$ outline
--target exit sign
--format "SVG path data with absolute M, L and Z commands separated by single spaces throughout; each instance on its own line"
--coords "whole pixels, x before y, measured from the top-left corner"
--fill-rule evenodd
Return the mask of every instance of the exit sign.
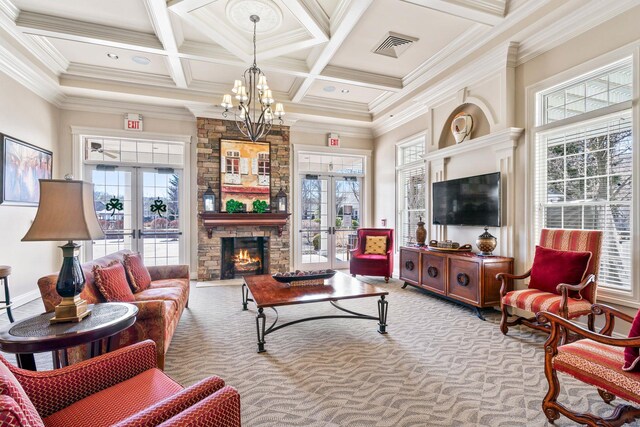
M 143 131 L 143 120 L 141 114 L 131 113 L 126 113 L 124 120 L 124 129 L 128 130 Z
M 340 147 L 340 141 L 339 136 L 338 134 L 330 133 L 328 137 L 328 146 L 331 147 Z

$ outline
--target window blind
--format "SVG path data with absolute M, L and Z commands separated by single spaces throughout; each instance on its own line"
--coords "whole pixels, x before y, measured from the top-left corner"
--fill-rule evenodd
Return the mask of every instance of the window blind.
M 582 125 L 561 127 L 536 135 L 536 169 L 535 173 L 536 215 L 536 236 L 540 235 L 541 228 L 565 228 L 602 230 L 604 234 L 598 285 L 621 290 L 631 290 L 631 263 L 632 237 L 631 233 L 632 205 L 633 142 L 631 112 L 625 112 Z
M 401 217 L 400 220 L 401 230 L 399 242 L 402 245 L 415 243 L 415 231 L 420 218 L 426 219 L 425 190 L 426 192 L 425 171 L 424 165 L 409 169 L 403 170 L 400 175 L 400 184 L 402 189 L 401 208 L 400 213 Z

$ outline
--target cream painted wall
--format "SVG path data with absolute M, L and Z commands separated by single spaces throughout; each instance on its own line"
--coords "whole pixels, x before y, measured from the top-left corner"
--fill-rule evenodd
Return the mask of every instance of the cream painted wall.
M 387 227 L 395 228 L 396 218 L 396 190 L 395 186 L 396 180 L 396 144 L 400 141 L 427 130 L 428 122 L 428 115 L 424 114 L 397 128 L 375 139 L 375 149 L 373 155 L 374 179 L 374 193 L 373 197 L 374 211 L 374 220 L 372 225 L 376 227 L 381 227 L 381 219 L 387 219 Z
M 296 131 L 295 124 L 291 127 L 290 140 L 292 144 L 313 145 L 327 147 L 328 134 L 331 133 L 329 126 L 326 133 L 315 133 Z M 341 148 L 360 149 L 373 150 L 374 145 L 373 138 L 345 136 L 338 134 L 340 135 L 340 142 Z
M 191 192 L 189 213 L 191 221 L 190 228 L 190 268 L 193 273 L 197 270 L 197 232 L 198 223 L 196 214 L 197 210 L 196 148 L 197 140 L 197 132 L 195 118 L 191 120 L 185 119 L 170 120 L 165 118 L 152 117 L 143 115 L 144 125 L 144 132 L 174 135 L 186 135 L 191 137 L 191 165 L 189 187 Z M 122 131 L 124 115 L 128 110 L 123 109 L 122 114 L 115 114 L 66 110 L 61 110 L 58 137 L 60 144 L 61 171 L 63 175 L 72 172 L 73 155 L 72 150 L 73 143 L 72 126 L 104 129 L 109 130 Z M 139 136 L 144 137 L 144 133 L 131 132 L 131 137 Z
M 22 238 L 29 228 L 36 214 L 37 207 L 10 206 L 0 205 L 0 264 L 12 266 L 12 273 L 9 280 L 12 299 L 18 304 L 28 301 L 25 299 L 39 296 L 37 289 L 37 280 L 44 275 L 59 269 L 62 260 L 60 251 L 53 242 L 21 242 Z M 0 73 L 0 132 L 49 150 L 53 152 L 54 163 L 53 168 L 54 178 L 63 177 L 62 156 L 58 148 L 57 137 L 59 118 L 59 110 L 4 74 Z

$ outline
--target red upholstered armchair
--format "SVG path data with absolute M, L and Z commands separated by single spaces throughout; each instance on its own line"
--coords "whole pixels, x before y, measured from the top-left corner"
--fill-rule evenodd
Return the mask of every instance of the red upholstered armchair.
M 556 250 L 580 252 L 592 252 L 581 284 L 560 283 L 553 293 L 534 289 L 512 290 L 512 279 L 525 279 L 531 276 L 531 269 L 520 276 L 504 273 L 500 273 L 495 277 L 503 282 L 500 291 L 502 316 L 500 326 L 502 333 L 506 335 L 508 331 L 508 327 L 520 324 L 542 331 L 549 332 L 549 326 L 545 324 L 540 324 L 535 317 L 527 318 L 517 316 L 513 321 L 508 321 L 510 315 L 507 307 L 513 307 L 536 314 L 542 311 L 547 311 L 567 319 L 571 319 L 587 315 L 589 329 L 594 330 L 594 316 L 590 308 L 596 301 L 597 277 L 600 265 L 600 257 L 602 242 L 602 231 L 591 230 L 542 229 L 539 246 Z
M 225 427 L 240 426 L 240 397 L 235 389 L 225 385 L 223 380 L 214 376 L 205 379 L 185 389 L 157 368 L 155 344 L 150 339 L 58 370 L 36 372 L 16 368 L 0 355 L 0 425 L 29 427 L 44 426 L 76 427 L 127 426 L 220 426 Z
M 393 261 L 393 229 L 371 228 L 359 228 L 357 232 L 358 241 L 356 249 L 351 250 L 350 272 L 355 278 L 356 274 L 371 276 L 384 276 L 386 283 L 392 275 L 394 262 Z M 365 254 L 366 240 L 366 236 L 387 236 L 387 246 L 385 255 L 371 254 Z

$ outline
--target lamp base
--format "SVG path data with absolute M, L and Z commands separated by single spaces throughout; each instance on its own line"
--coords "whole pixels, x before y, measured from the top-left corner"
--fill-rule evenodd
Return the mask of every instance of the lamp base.
M 55 307 L 55 317 L 50 319 L 50 324 L 69 322 L 79 322 L 90 314 L 92 312 L 88 308 L 88 303 L 77 295 L 72 297 L 63 297 L 61 303 Z

